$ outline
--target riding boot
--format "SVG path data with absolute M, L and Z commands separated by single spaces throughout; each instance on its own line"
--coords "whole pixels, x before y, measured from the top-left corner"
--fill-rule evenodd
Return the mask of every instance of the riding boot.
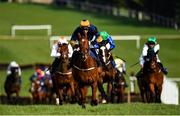
M 137 80 L 138 79 L 142 78 L 143 73 L 142 68 L 136 75 Z
M 102 65 L 102 64 L 98 55 L 94 49 L 91 49 L 90 51 L 90 55 L 96 60 L 97 66 L 97 67 L 101 67 Z
M 163 67 L 162 63 L 158 62 L 158 66 L 159 65 L 162 72 L 166 75 L 168 74 L 168 73 L 167 69 Z
M 109 59 L 111 59 L 111 63 L 113 66 L 113 68 L 116 68 L 116 64 L 112 55 L 111 54 L 111 58 Z

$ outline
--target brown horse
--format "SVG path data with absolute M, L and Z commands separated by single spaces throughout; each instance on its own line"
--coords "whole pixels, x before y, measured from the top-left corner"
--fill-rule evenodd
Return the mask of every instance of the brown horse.
M 58 57 L 59 63 L 59 64 L 57 68 L 57 70 L 53 76 L 54 82 L 55 85 L 54 85 L 56 92 L 57 97 L 56 100 L 56 104 L 58 104 L 62 105 L 64 100 L 63 97 L 64 99 L 63 95 L 65 94 L 68 95 L 69 99 L 71 99 L 71 101 L 73 101 L 75 97 L 75 90 L 74 88 L 75 82 L 73 78 L 71 69 L 69 69 L 69 63 L 70 63 L 68 55 L 69 51 L 68 48 L 68 44 L 59 44 L 58 51 L 61 54 L 59 58 Z
M 153 50 L 148 50 L 147 58 L 146 59 L 143 70 L 143 75 L 144 81 L 147 85 L 145 86 L 148 87 L 144 90 L 146 90 L 146 96 L 147 102 L 154 102 L 161 103 L 161 99 L 160 98 L 162 90 L 163 79 L 164 77 L 163 78 L 163 73 L 160 68 L 160 67 L 157 62 L 157 58 L 156 55 Z
M 113 83 L 115 79 L 115 76 L 117 71 L 113 66 L 111 62 L 113 58 L 112 59 L 112 54 L 109 52 L 105 46 L 101 46 L 103 47 L 100 47 L 99 52 L 99 57 L 101 61 L 103 66 L 102 67 L 102 72 L 100 74 L 100 78 L 103 80 L 100 82 L 104 83 L 108 83 L 107 86 L 107 96 L 105 93 L 103 88 L 101 88 L 101 84 L 98 84 L 99 90 L 101 93 L 102 99 L 104 99 L 104 98 L 109 101 L 111 100 L 111 96 L 113 91 L 112 92 L 113 88 Z M 103 100 L 102 102 L 104 102 Z
M 76 60 L 73 64 L 72 70 L 73 72 L 73 76 L 75 80 L 78 84 L 80 95 L 80 99 L 79 104 L 82 105 L 83 108 L 85 108 L 86 97 L 87 91 L 87 87 L 90 86 L 91 86 L 92 90 L 92 98 L 91 105 L 97 105 L 98 103 L 97 98 L 96 100 L 97 95 L 96 97 L 97 88 L 97 84 L 99 80 L 99 75 L 97 70 L 98 70 L 96 62 L 90 54 L 89 43 L 88 39 L 87 34 L 85 31 L 83 35 L 78 34 L 79 48 L 81 50 L 77 51 Z
M 15 104 L 17 101 L 19 96 L 21 85 L 21 78 L 18 73 L 19 72 L 18 69 L 19 68 L 13 67 L 11 69 L 11 74 L 7 76 L 5 81 L 4 88 L 7 95 L 8 100 L 11 104 L 12 102 L 12 97 L 11 97 L 13 93 L 17 93 L 16 94 Z
M 33 101 L 33 103 L 45 103 L 49 102 L 47 103 L 51 102 L 53 96 L 52 95 L 52 89 L 53 85 L 52 84 L 52 80 L 50 78 L 46 77 L 45 78 L 45 79 L 43 83 L 43 86 L 39 79 L 34 80 L 32 83 L 31 87 L 31 91 L 30 91 L 32 95 Z
M 117 96 L 117 103 L 121 103 L 124 102 L 125 88 L 126 86 L 125 85 L 126 81 L 125 83 L 124 73 L 123 73 L 119 71 L 118 70 L 115 76 L 115 79 L 113 91 L 111 95 L 111 101 L 113 104 L 115 96 Z

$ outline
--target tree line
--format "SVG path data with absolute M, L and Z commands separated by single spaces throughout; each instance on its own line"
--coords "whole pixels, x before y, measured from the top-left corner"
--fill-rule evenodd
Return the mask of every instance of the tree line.
M 72 0 L 74 1 L 94 3 L 96 4 L 109 5 L 114 6 L 123 7 L 136 10 L 138 11 L 142 11 L 144 12 L 157 14 L 168 18 L 171 18 L 180 23 L 180 0 Z

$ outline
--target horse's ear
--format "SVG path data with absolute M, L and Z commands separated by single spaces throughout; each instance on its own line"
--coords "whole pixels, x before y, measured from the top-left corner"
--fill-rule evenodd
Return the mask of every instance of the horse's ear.
M 82 38 L 80 33 L 78 33 L 78 38 Z
M 87 31 L 84 30 L 83 32 L 85 37 L 86 39 L 87 37 Z

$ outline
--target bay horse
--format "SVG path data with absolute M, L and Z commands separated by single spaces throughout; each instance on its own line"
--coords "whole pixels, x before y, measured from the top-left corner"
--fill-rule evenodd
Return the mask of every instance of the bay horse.
M 19 76 L 19 71 L 18 67 L 12 67 L 11 70 L 11 74 L 7 76 L 5 81 L 4 88 L 7 95 L 7 98 L 10 103 L 14 102 L 12 100 L 12 94 L 15 93 L 16 95 L 15 103 L 17 102 L 19 95 L 21 87 L 21 76 Z
M 52 101 L 53 94 L 52 93 L 52 86 L 53 88 L 52 80 L 50 79 L 51 78 L 45 77 L 45 79 L 42 86 L 42 82 L 38 79 L 36 79 L 32 82 L 31 87 L 31 91 L 30 91 L 32 95 L 33 101 L 33 103 L 48 103 Z
M 101 45 L 101 47 L 99 49 L 99 57 L 102 63 L 102 72 L 100 74 L 100 78 L 102 79 L 102 83 L 107 83 L 107 95 L 106 95 L 104 90 L 101 85 L 102 84 L 98 84 L 98 87 L 101 94 L 103 101 L 102 99 L 102 103 L 106 103 L 107 102 L 103 100 L 106 99 L 107 101 L 111 101 L 111 99 L 112 95 L 111 97 L 113 90 L 113 83 L 114 83 L 117 70 L 117 69 L 114 68 L 111 62 L 113 58 L 112 59 L 112 55 L 105 46 L 106 45 Z
M 117 71 L 115 75 L 115 80 L 114 85 L 113 92 L 111 92 L 111 102 L 113 103 L 116 96 L 117 96 L 117 103 L 121 103 L 124 102 L 125 95 L 124 97 L 125 93 L 125 89 L 126 85 L 125 86 L 126 81 L 125 83 L 124 73 L 119 71 Z
M 162 89 L 163 79 L 164 77 L 163 72 L 161 70 L 159 65 L 158 64 L 156 54 L 154 51 L 154 50 L 149 49 L 148 52 L 147 57 L 144 64 L 143 72 L 143 76 L 144 80 L 147 85 L 146 94 L 147 94 L 146 97 L 148 98 L 146 98 L 148 102 L 152 102 L 161 103 L 161 98 L 160 100 Z
M 56 97 L 56 102 L 57 106 L 58 104 L 62 105 L 64 100 L 64 96 L 63 96 L 64 94 L 68 95 L 68 98 L 72 100 L 71 101 L 72 103 L 75 99 L 75 82 L 72 75 L 72 71 L 69 67 L 70 60 L 68 56 L 69 52 L 68 48 L 68 44 L 64 43 L 63 44 L 59 44 L 58 47 L 58 52 L 61 54 L 59 58 L 58 57 L 59 63 L 59 64 L 57 68 L 57 70 L 53 76 L 54 82 L 55 85 L 54 86 L 56 91 L 57 99 Z
M 85 104 L 86 100 L 87 88 L 89 86 L 91 86 L 92 94 L 91 105 L 97 105 L 98 103 L 96 94 L 97 90 L 97 84 L 99 80 L 99 76 L 98 71 L 97 64 L 93 57 L 90 54 L 89 42 L 88 39 L 87 34 L 85 31 L 84 34 L 85 35 L 78 33 L 79 49 L 78 54 L 76 56 L 76 60 L 77 61 L 73 62 L 72 73 L 73 71 L 73 76 L 75 80 L 78 84 L 80 95 L 79 105 L 83 106 L 82 107 L 82 108 L 86 108 Z

